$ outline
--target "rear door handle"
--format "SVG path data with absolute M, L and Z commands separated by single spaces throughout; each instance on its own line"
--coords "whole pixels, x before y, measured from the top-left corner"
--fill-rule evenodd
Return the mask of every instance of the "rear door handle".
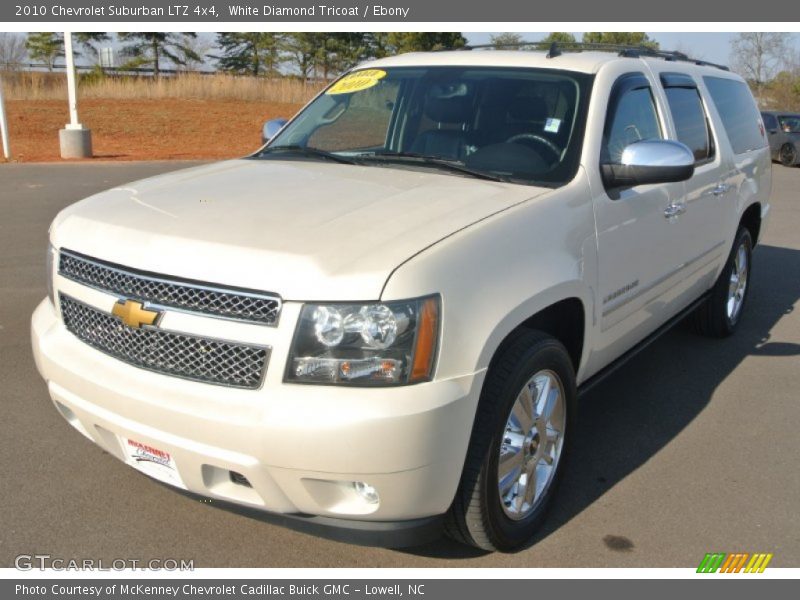
M 664 208 L 664 214 L 665 218 L 670 218 L 678 216 L 686 212 L 686 207 L 685 203 L 673 203 Z

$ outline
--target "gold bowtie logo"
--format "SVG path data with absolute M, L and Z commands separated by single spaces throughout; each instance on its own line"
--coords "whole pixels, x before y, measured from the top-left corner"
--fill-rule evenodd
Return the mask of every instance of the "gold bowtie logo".
M 142 303 L 134 300 L 126 299 L 128 300 L 121 300 L 114 304 L 112 314 L 122 320 L 122 322 L 132 328 L 139 328 L 143 325 L 153 325 L 157 320 L 161 313 L 157 311 L 145 309 Z

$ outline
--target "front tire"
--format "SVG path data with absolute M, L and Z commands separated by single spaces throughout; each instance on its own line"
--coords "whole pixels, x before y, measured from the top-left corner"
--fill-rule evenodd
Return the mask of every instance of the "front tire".
M 795 165 L 797 161 L 797 150 L 793 144 L 787 143 L 782 146 L 779 154 L 779 158 L 782 165 L 787 167 Z
M 740 227 L 727 262 L 712 290 L 710 296 L 695 312 L 695 326 L 701 334 L 719 338 L 730 336 L 736 329 L 741 319 L 749 292 L 752 267 L 752 237 L 748 229 Z
M 457 541 L 486 550 L 511 551 L 525 544 L 542 524 L 557 487 L 570 449 L 577 404 L 574 369 L 568 352 L 559 341 L 539 331 L 526 331 L 512 342 L 494 362 L 487 376 L 481 397 L 461 481 L 446 523 L 446 533 Z

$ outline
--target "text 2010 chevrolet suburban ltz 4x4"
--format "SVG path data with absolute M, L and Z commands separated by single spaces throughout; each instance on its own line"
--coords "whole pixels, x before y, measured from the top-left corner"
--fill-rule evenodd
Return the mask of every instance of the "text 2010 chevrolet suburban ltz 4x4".
M 444 529 L 456 539 L 486 549 L 510 550 L 525 543 L 541 523 L 566 464 L 575 432 L 576 394 L 691 309 L 700 331 L 715 336 L 731 335 L 742 317 L 750 286 L 751 253 L 765 227 L 772 165 L 762 120 L 745 81 L 725 69 L 683 60 L 597 52 L 454 51 L 396 56 L 362 65 L 333 83 L 276 133 L 254 156 L 151 178 L 102 193 L 64 209 L 52 224 L 48 257 L 50 293 L 32 315 L 34 357 L 57 409 L 70 424 L 108 452 L 154 478 L 210 498 L 281 514 L 358 541 L 400 545 Z

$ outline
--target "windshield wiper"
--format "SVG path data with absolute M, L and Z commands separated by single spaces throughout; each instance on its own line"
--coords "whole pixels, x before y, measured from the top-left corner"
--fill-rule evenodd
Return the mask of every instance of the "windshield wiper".
M 403 152 L 377 152 L 358 155 L 359 160 L 366 162 L 371 160 L 387 162 L 397 162 L 429 165 L 440 168 L 482 179 L 501 182 L 510 182 L 511 178 L 473 169 L 468 167 L 463 162 L 433 157 L 417 153 Z
M 257 155 L 262 156 L 268 154 L 275 154 L 282 153 L 299 155 L 304 157 L 325 159 L 345 164 L 358 164 L 359 161 L 353 158 L 339 155 L 331 152 L 308 146 L 296 145 L 282 145 L 278 146 L 269 146 Z

